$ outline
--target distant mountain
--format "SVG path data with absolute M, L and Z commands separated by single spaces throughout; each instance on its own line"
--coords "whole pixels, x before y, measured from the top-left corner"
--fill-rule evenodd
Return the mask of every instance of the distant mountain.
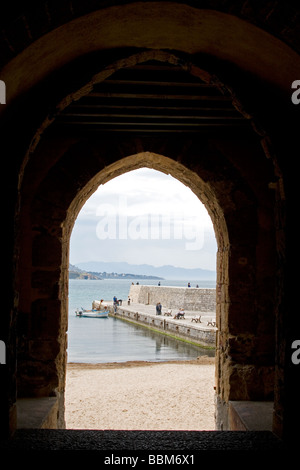
M 88 267 L 86 270 L 81 269 L 76 266 L 69 264 L 69 279 L 78 279 L 91 280 L 114 279 L 152 279 L 161 280 L 164 278 L 155 276 L 147 275 L 138 275 L 131 273 L 118 273 L 114 271 L 104 271 L 102 272 L 88 271 Z
M 69 267 L 69 279 L 79 279 L 94 280 L 98 280 L 102 278 L 96 274 L 98 273 L 90 273 L 83 270 L 75 266 L 70 264 Z
M 216 280 L 216 273 L 215 271 L 200 269 L 189 269 L 167 265 L 156 267 L 147 264 L 139 265 L 134 265 L 124 262 L 103 262 L 91 261 L 89 262 L 76 263 L 79 268 L 89 272 L 101 274 L 105 273 L 131 273 L 135 275 L 140 275 L 153 276 L 171 280 L 179 279 L 180 280 Z

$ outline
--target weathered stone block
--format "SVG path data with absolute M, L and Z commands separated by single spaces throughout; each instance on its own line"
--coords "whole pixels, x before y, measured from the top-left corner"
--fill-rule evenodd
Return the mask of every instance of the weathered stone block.
M 178 308 L 182 307 L 186 310 L 209 312 L 216 312 L 216 289 L 191 288 L 156 286 L 132 285 L 129 294 L 130 298 L 133 303 L 137 303 L 155 305 L 160 302 L 164 308 Z
M 56 237 L 52 236 L 48 234 L 40 234 L 34 238 L 33 242 L 33 246 L 32 253 L 33 251 L 32 262 L 33 266 L 56 267 L 60 265 L 61 259 L 61 241 Z
M 39 299 L 34 301 L 32 305 L 31 323 L 31 327 L 30 331 L 31 337 L 43 339 L 57 338 L 60 322 L 60 309 L 61 305 L 59 300 L 43 299 Z

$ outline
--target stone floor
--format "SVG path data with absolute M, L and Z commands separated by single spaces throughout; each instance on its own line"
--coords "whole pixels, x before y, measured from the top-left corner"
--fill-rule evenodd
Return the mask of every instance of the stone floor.
M 117 451 L 125 452 L 136 451 L 156 452 L 169 451 L 176 451 L 179 455 L 186 451 L 190 453 L 201 451 L 210 452 L 226 451 L 259 452 L 285 452 L 281 441 L 272 432 L 266 431 L 257 432 L 221 431 L 120 431 L 83 430 L 20 429 L 11 440 L 0 442 L 0 452 L 7 451 L 37 450 L 41 451 L 54 450 Z

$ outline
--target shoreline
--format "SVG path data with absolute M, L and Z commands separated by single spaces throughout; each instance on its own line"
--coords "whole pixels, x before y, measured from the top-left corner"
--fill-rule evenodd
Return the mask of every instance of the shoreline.
M 158 361 L 135 361 L 113 362 L 97 363 L 75 362 L 67 362 L 67 369 L 105 369 L 124 368 L 149 366 L 167 364 L 181 364 L 208 365 L 215 365 L 215 357 L 203 355 L 191 360 L 180 360 Z

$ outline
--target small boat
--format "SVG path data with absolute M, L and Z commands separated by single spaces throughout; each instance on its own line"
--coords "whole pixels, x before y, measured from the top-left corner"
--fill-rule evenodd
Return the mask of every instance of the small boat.
M 77 309 L 76 308 L 75 314 L 76 312 L 76 316 L 82 317 L 97 318 L 108 318 L 108 315 L 109 311 L 107 310 L 100 311 L 95 309 L 90 310 L 86 310 L 82 308 L 81 310 Z

